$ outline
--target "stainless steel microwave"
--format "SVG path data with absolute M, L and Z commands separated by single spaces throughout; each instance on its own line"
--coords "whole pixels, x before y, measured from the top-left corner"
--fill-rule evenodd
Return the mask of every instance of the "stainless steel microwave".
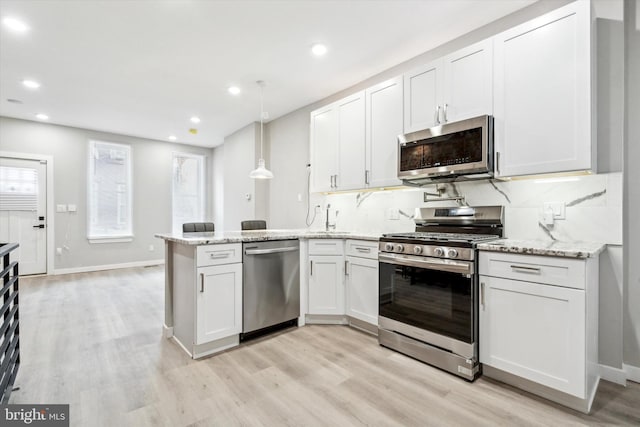
M 404 181 L 421 183 L 428 182 L 444 182 L 448 177 L 451 181 L 463 177 L 471 179 L 489 178 L 493 176 L 493 116 L 484 115 L 478 117 L 446 124 L 398 136 L 398 178 Z

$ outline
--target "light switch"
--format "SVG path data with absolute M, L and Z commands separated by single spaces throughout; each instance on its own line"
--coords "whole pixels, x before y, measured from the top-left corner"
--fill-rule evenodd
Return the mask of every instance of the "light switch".
M 549 210 L 553 212 L 553 220 L 561 220 L 566 219 L 566 215 L 565 210 L 566 207 L 564 202 L 545 202 L 543 206 L 543 210 L 546 214 Z
M 67 208 L 68 208 L 68 212 L 76 212 L 77 210 L 77 206 L 74 204 L 69 204 Z
M 56 210 L 58 213 L 62 213 L 67 212 L 67 206 L 63 204 L 59 204 L 56 206 Z

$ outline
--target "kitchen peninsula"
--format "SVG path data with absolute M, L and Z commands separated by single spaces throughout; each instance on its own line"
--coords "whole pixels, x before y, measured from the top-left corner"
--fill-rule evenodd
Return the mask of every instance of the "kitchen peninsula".
M 162 234 L 154 235 L 165 241 L 165 318 L 164 322 L 165 336 L 174 339 L 194 360 L 238 345 L 243 327 L 243 244 L 250 243 L 303 240 L 299 258 L 304 271 L 307 255 L 305 248 L 307 239 L 327 239 L 332 242 L 350 239 L 377 241 L 379 234 L 360 234 L 336 231 L 329 232 L 302 230 L 253 230 L 243 231 Z M 295 276 L 296 292 L 300 292 L 299 315 L 301 319 L 300 324 L 304 324 L 304 315 L 307 310 L 306 287 L 299 284 Z M 212 287 L 213 291 L 204 292 Z

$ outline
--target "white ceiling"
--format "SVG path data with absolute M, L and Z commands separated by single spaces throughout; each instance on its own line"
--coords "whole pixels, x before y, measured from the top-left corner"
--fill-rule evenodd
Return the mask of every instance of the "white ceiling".
M 0 19 L 10 16 L 23 20 L 31 29 L 22 35 L 0 27 L 0 115 L 36 121 L 35 113 L 47 113 L 52 123 L 162 140 L 172 134 L 177 136 L 178 142 L 211 147 L 222 143 L 225 136 L 260 118 L 258 80 L 265 80 L 265 109 L 273 119 L 344 89 L 378 73 L 532 3 L 533 0 L 417 0 L 296 1 L 136 0 L 107 1 L 88 0 L 0 0 Z M 323 57 L 313 57 L 309 47 L 316 42 L 324 42 L 330 51 Z M 20 82 L 26 78 L 37 80 L 43 85 L 37 90 L 26 89 Z M 229 85 L 239 85 L 243 91 L 238 97 L 226 92 Z M 203 121 L 195 126 L 188 119 L 195 114 Z M 187 133 L 192 126 L 198 129 L 197 136 Z M 6 99 L 19 99 L 23 104 L 9 103 Z

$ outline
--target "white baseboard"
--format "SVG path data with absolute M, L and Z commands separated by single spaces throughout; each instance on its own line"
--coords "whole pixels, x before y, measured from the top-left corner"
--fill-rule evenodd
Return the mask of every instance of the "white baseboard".
M 164 264 L 165 260 L 163 259 L 159 259 L 157 260 L 139 261 L 126 263 L 114 264 L 91 266 L 71 268 L 58 269 L 54 270 L 53 274 L 58 275 L 89 272 L 127 268 L 138 267 L 144 267 L 151 266 L 160 265 Z
M 640 383 L 640 367 L 633 366 L 631 365 L 623 364 L 623 369 L 627 375 L 627 379 L 634 382 Z
M 173 327 L 169 327 L 165 325 L 163 325 L 163 336 L 164 334 L 165 338 L 169 338 L 173 337 L 174 328 Z
M 627 374 L 624 369 L 616 368 L 610 366 L 599 364 L 599 370 L 601 379 L 621 385 L 626 386 Z

